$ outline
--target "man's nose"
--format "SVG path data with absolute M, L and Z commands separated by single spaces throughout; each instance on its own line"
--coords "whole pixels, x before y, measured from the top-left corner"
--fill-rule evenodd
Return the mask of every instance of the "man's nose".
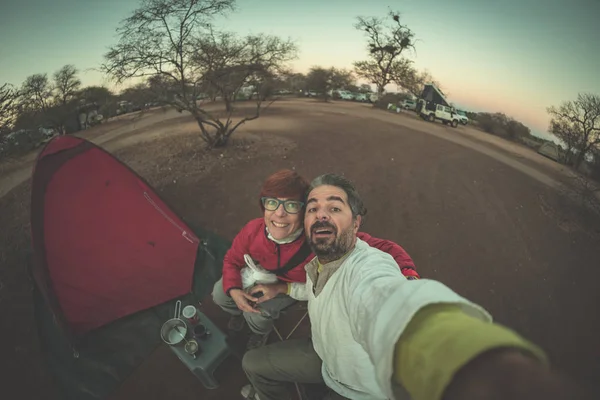
M 316 216 L 317 220 L 321 221 L 325 221 L 329 219 L 329 214 L 324 210 L 322 209 L 317 211 Z

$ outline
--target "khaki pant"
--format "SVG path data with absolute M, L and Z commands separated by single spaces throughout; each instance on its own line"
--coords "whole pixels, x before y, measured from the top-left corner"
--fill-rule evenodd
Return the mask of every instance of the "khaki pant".
M 260 334 L 268 334 L 273 328 L 274 321 L 279 317 L 281 311 L 295 303 L 297 301 L 285 294 L 281 294 L 270 300 L 260 304 L 259 308 L 261 313 L 254 313 L 244 312 L 243 315 L 253 333 Z M 212 294 L 214 303 L 232 315 L 241 315 L 242 311 L 237 306 L 231 297 L 227 296 L 223 289 L 222 278 L 214 286 Z
M 244 356 L 242 366 L 252 385 L 258 394 L 260 400 L 281 400 L 290 399 L 290 394 L 287 389 L 287 383 L 293 383 L 320 384 L 324 383 L 321 370 L 323 363 L 315 351 L 311 339 L 295 339 L 272 344 L 248 351 Z M 346 399 L 331 390 L 326 399 L 331 400 L 339 400 Z

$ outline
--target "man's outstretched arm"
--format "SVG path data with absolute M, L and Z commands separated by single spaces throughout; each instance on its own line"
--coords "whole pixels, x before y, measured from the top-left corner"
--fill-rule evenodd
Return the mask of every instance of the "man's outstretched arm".
M 397 342 L 395 351 L 393 381 L 400 384 L 410 393 L 413 400 L 432 400 L 509 399 L 513 400 L 546 399 L 586 399 L 585 395 L 578 387 L 550 369 L 545 355 L 539 348 L 505 327 L 468 316 L 458 306 L 439 304 L 425 307 L 415 315 Z

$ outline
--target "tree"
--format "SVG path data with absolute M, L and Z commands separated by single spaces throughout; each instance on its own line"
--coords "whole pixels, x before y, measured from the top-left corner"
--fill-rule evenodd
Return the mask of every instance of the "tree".
M 73 119 L 77 111 L 79 88 L 81 83 L 77 76 L 77 69 L 71 65 L 66 65 L 53 74 L 53 83 L 49 80 L 47 74 L 35 74 L 26 78 L 21 87 L 19 99 L 19 117 L 16 124 L 22 128 L 36 128 L 40 125 L 46 125 L 53 128 L 61 134 L 65 134 L 68 120 Z
M 600 96 L 589 93 L 580 93 L 575 101 L 571 101 L 563 102 L 558 108 L 553 106 L 549 107 L 547 111 L 552 117 L 549 130 L 566 144 L 568 153 L 576 152 L 574 166 L 577 170 L 585 158 L 594 148 L 600 144 Z
M 225 146 L 229 138 L 241 124 L 259 117 L 261 106 L 260 95 L 252 114 L 244 116 L 235 124 L 232 119 L 233 103 L 238 91 L 251 79 L 257 81 L 272 76 L 281 64 L 295 57 L 296 47 L 294 43 L 271 36 L 255 35 L 240 39 L 231 33 L 215 33 L 210 22 L 214 16 L 232 11 L 235 5 L 234 0 L 144 0 L 141 6 L 122 22 L 117 31 L 120 37 L 118 43 L 105 54 L 105 62 L 100 69 L 119 83 L 134 77 L 157 77 L 153 90 L 159 90 L 162 102 L 190 112 L 197 122 L 203 139 L 209 147 Z M 222 95 L 227 113 L 223 120 L 197 101 L 199 95 L 212 89 Z
M 529 128 L 520 122 L 502 113 L 477 113 L 477 122 L 480 128 L 489 133 L 507 138 L 511 140 L 515 140 L 519 138 L 531 136 Z
M 416 97 L 420 97 L 423 91 L 424 85 L 432 83 L 441 90 L 441 86 L 431 75 L 427 70 L 419 71 L 409 65 L 405 70 L 401 71 L 403 73 L 395 74 L 393 77 L 394 82 L 401 87 L 409 92 Z
M 301 89 L 302 90 L 306 89 L 306 81 L 307 77 L 301 73 L 296 73 L 289 71 L 284 71 L 281 75 L 282 83 L 283 87 L 288 90 L 294 93 L 298 93 Z
M 144 109 L 146 104 L 151 102 L 155 99 L 155 95 L 152 90 L 150 84 L 145 82 L 143 82 L 135 85 L 124 90 L 120 93 L 119 98 L 132 104 L 134 109 Z
M 465 111 L 466 116 L 471 120 L 476 121 L 478 119 L 478 115 L 479 115 L 477 112 Z
M 307 75 L 306 80 L 307 89 L 316 91 L 318 96 L 325 101 L 327 101 L 329 96 L 328 92 L 331 90 L 332 84 L 332 69 L 328 69 L 321 67 L 317 66 L 313 66 Z
M 351 71 L 345 69 L 329 68 L 325 68 L 318 66 L 313 66 L 310 70 L 306 77 L 306 89 L 315 91 L 318 93 L 319 97 L 326 101 L 328 100 L 332 91 L 342 89 L 356 91 L 357 88 L 354 84 L 355 79 Z
M 245 117 L 245 121 L 258 118 L 261 104 L 274 90 L 274 84 L 285 71 L 284 64 L 295 57 L 297 49 L 293 42 L 269 35 L 251 35 L 241 38 L 233 33 L 225 32 L 215 32 L 210 28 L 208 33 L 200 36 L 196 41 L 194 55 L 192 59 L 199 75 L 199 81 L 216 90 L 224 102 L 226 110 L 230 115 L 233 110 L 233 105 L 241 89 L 246 89 L 251 96 L 254 92 L 259 93 L 255 116 Z M 229 115 L 225 124 L 231 123 Z
M 359 17 L 355 28 L 366 33 L 369 56 L 367 60 L 359 61 L 354 63 L 356 74 L 372 83 L 376 84 L 378 96 L 382 96 L 385 86 L 393 81 L 395 75 L 399 75 L 411 61 L 403 58 L 403 53 L 408 49 L 414 49 L 414 34 L 407 26 L 400 23 L 399 13 L 390 11 L 386 19 L 371 17 Z
M 81 81 L 77 77 L 78 70 L 72 65 L 65 65 L 54 74 L 54 94 L 56 103 L 65 106 L 72 100 L 75 98 L 81 85 Z
M 105 117 L 114 115 L 114 112 L 116 108 L 116 97 L 108 88 L 99 86 L 90 86 L 84 88 L 78 93 L 78 97 L 82 100 L 82 102 L 87 104 L 91 103 L 96 104 L 100 107 L 99 111 Z
M 358 90 L 361 93 L 371 93 L 372 91 L 371 86 L 368 84 L 361 84 Z
M 351 86 L 354 86 L 355 78 L 352 72 L 348 70 L 344 69 L 330 68 L 330 82 L 331 90 L 347 89 Z
M 42 111 L 46 114 L 52 105 L 52 89 L 47 74 L 35 74 L 26 78 L 23 84 L 20 92 L 21 94 L 21 106 L 28 110 Z
M 6 83 L 0 86 L 0 135 L 9 132 L 13 128 L 16 117 L 18 92 L 10 85 Z

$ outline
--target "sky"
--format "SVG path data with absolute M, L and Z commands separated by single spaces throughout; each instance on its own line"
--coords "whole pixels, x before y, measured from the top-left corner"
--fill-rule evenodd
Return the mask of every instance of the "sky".
M 417 39 L 415 52 L 408 54 L 417 68 L 428 70 L 441 85 L 449 100 L 457 106 L 472 111 L 503 112 L 530 127 L 534 134 L 546 137 L 549 118 L 546 107 L 577 98 L 579 92 L 600 93 L 600 0 L 505 0 L 499 1 L 463 0 L 305 0 L 293 1 L 271 0 L 238 0 L 236 12 L 213 21 L 217 28 L 242 34 L 267 33 L 296 40 L 300 49 L 299 57 L 292 65 L 297 72 L 306 72 L 312 66 L 352 68 L 352 62 L 367 58 L 364 34 L 353 27 L 357 16 L 384 16 L 389 7 L 400 11 L 401 21 L 414 31 Z M 7 82 L 19 86 L 27 76 L 37 73 L 51 74 L 66 64 L 74 64 L 80 71 L 80 77 L 84 85 L 111 85 L 109 80 L 97 71 L 109 46 L 117 43 L 116 27 L 140 4 L 139 0 L 0 0 L 0 84 Z

